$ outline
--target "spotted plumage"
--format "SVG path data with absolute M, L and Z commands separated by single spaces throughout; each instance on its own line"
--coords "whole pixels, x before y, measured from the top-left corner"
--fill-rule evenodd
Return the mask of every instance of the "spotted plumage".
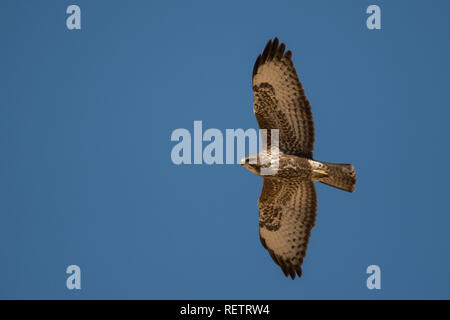
M 278 168 L 273 175 L 264 175 L 261 169 L 268 165 L 262 162 L 263 154 L 247 156 L 240 163 L 252 172 L 263 177 L 263 187 L 258 203 L 258 208 L 260 215 L 260 237 L 261 243 L 286 276 L 294 277 L 302 275 L 302 264 L 305 257 L 310 236 L 316 220 L 317 199 L 314 181 L 318 181 L 346 191 L 353 192 L 356 176 L 352 164 L 335 164 L 313 160 L 314 128 L 310 102 L 307 98 L 292 61 L 292 51 L 285 52 L 285 44 L 275 39 L 268 42 L 262 54 L 258 56 L 253 69 L 254 112 L 260 129 L 267 129 L 268 150 L 270 150 L 271 129 L 279 129 L 279 153 Z

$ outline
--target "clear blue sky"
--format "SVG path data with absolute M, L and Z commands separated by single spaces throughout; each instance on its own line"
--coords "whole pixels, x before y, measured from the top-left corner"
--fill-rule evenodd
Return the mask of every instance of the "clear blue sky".
M 206 299 L 411 298 L 450 298 L 449 126 L 450 33 L 448 1 L 158 1 L 0 1 L 0 298 L 202 298 Z M 315 158 L 328 162 L 353 162 L 359 177 L 354 195 L 317 184 L 319 203 L 317 224 L 313 231 L 301 280 L 287 280 L 259 243 L 257 201 L 263 181 L 237 165 L 174 166 L 171 161 L 171 132 L 178 127 L 192 130 L 194 120 L 202 120 L 204 128 L 257 128 L 252 109 L 251 72 L 255 58 L 274 35 L 287 44 L 313 108 L 316 131 Z M 82 7 L 82 31 L 69 31 L 66 27 L 66 7 L 72 3 Z M 366 28 L 366 7 L 371 4 L 381 5 L 383 29 L 372 32 Z M 66 266 L 74 264 L 82 267 L 82 290 L 66 290 Z M 382 267 L 381 291 L 366 289 L 366 267 L 372 264 Z

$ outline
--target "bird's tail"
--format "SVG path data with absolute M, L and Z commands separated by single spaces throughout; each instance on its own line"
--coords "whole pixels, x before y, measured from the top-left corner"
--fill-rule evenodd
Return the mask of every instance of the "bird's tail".
M 349 192 L 354 192 L 355 188 L 354 186 L 356 182 L 356 174 L 354 168 L 352 164 L 336 164 L 334 163 L 320 162 L 325 166 L 322 168 L 325 172 L 324 176 L 317 180 L 323 183 Z

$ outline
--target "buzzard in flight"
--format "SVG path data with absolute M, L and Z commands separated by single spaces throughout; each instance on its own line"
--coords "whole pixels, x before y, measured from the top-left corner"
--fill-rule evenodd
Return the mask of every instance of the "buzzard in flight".
M 335 164 L 313 160 L 314 126 L 310 103 L 306 97 L 292 61 L 292 51 L 285 52 L 285 45 L 276 38 L 268 42 L 262 54 L 258 56 L 253 70 L 254 111 L 260 129 L 267 129 L 267 140 L 271 142 L 270 129 L 278 129 L 279 133 L 277 171 L 271 175 L 262 174 L 262 169 L 268 165 L 263 159 L 271 159 L 269 142 L 266 153 L 248 156 L 241 160 L 241 165 L 263 178 L 263 188 L 258 202 L 260 239 L 262 244 L 269 252 L 276 264 L 280 266 L 284 274 L 294 279 L 296 274 L 300 277 L 302 273 L 301 267 L 305 256 L 312 228 L 315 224 L 317 203 L 314 180 L 353 193 L 356 175 L 352 164 Z

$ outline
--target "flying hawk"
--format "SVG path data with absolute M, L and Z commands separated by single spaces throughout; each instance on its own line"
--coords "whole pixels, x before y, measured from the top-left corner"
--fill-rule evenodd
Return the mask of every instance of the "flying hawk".
M 270 157 L 270 144 L 267 148 L 268 152 L 248 156 L 241 160 L 241 165 L 263 178 L 263 188 L 258 202 L 260 239 L 262 244 L 285 275 L 294 279 L 297 274 L 300 278 L 302 274 L 301 267 L 305 256 L 312 228 L 315 226 L 317 202 L 314 180 L 352 193 L 357 177 L 352 164 L 335 164 L 313 160 L 314 127 L 310 103 L 306 97 L 292 61 L 292 51 L 285 52 L 285 45 L 276 38 L 268 42 L 262 54 L 258 56 L 253 69 L 254 112 L 260 129 L 267 129 L 267 140 L 271 142 L 270 129 L 279 129 L 279 152 L 278 169 L 274 175 L 263 175 L 261 169 L 271 164 L 261 160 Z

